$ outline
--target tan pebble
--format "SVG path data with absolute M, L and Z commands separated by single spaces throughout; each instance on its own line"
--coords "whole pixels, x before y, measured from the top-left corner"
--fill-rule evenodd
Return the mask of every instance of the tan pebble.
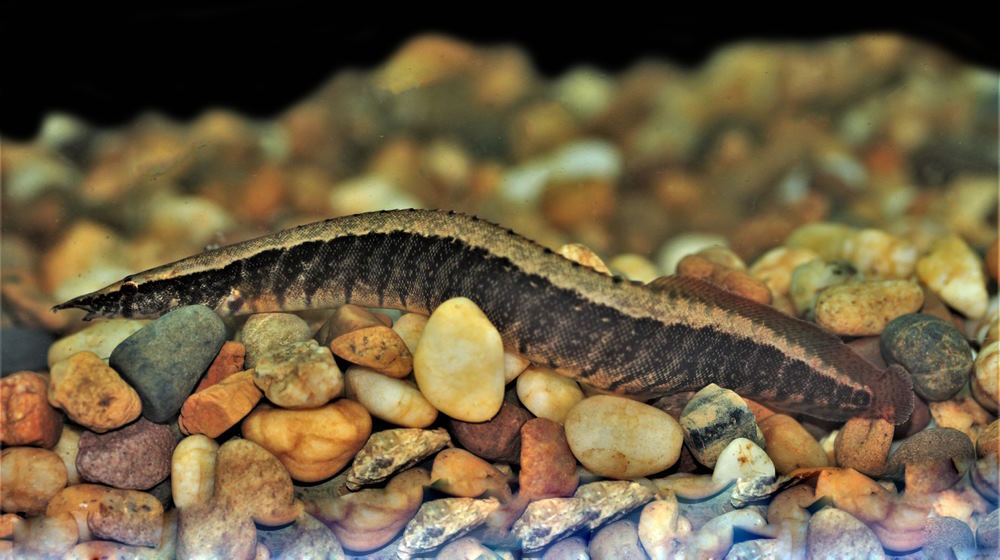
M 715 463 L 712 476 L 714 482 L 721 484 L 740 479 L 749 479 L 775 476 L 775 466 L 763 449 L 751 440 L 744 438 L 734 438 L 720 453 Z
M 412 469 L 395 475 L 383 489 L 367 489 L 341 496 L 330 496 L 307 504 L 307 510 L 328 525 L 345 547 L 358 552 L 366 552 L 383 546 L 391 541 L 413 516 L 422 503 L 425 486 L 431 482 L 428 473 L 425 469 Z
M 595 531 L 591 538 L 588 549 L 591 557 L 595 560 L 613 559 L 630 560 L 645 560 L 646 556 L 639 541 L 636 523 L 630 520 L 620 520 L 606 525 Z
M 395 94 L 419 87 L 424 87 L 453 76 L 467 69 L 479 59 L 479 54 L 464 42 L 436 35 L 423 35 L 409 41 L 396 51 L 374 76 L 374 83 L 377 88 L 387 90 Z
M 765 284 L 741 269 L 735 268 L 728 268 L 706 257 L 701 253 L 693 255 L 686 255 L 677 265 L 677 274 L 681 276 L 697 278 L 708 282 L 726 291 L 757 302 L 765 304 L 771 304 L 771 292 Z M 719 248 L 710 248 L 718 252 Z
M 877 537 L 866 525 L 848 513 L 835 508 L 825 508 L 810 518 L 807 536 L 807 551 L 809 557 L 817 559 L 853 557 L 860 558 L 885 558 L 885 554 Z
M 358 330 L 342 335 L 330 342 L 330 349 L 339 357 L 352 363 L 365 366 L 390 376 L 398 378 L 404 377 L 412 371 L 413 358 L 401 337 L 390 328 L 383 325 Z
M 89 513 L 98 510 L 105 495 L 113 489 L 106 486 L 91 484 L 78 484 L 64 488 L 52 497 L 45 510 L 45 516 L 52 517 L 65 513 L 71 513 L 76 520 L 79 537 L 81 541 L 86 541 L 92 538 L 87 521 Z
M 662 275 L 670 275 L 676 272 L 678 263 L 687 255 L 696 253 L 705 248 L 713 246 L 726 246 L 726 241 L 724 237 L 716 235 L 691 232 L 680 234 L 668 240 L 657 252 L 656 263 Z
M 304 320 L 294 314 L 284 313 L 259 313 L 250 316 L 244 324 L 238 335 L 245 348 L 244 367 L 250 369 L 256 366 L 257 360 L 274 351 L 295 342 L 305 341 L 312 338 L 312 330 Z
M 565 424 L 566 436 L 574 455 L 586 468 L 597 474 L 611 478 L 631 478 L 645 476 L 666 469 L 677 461 L 683 441 L 680 425 L 669 415 L 651 406 L 625 398 L 601 395 L 597 395 L 583 400 L 573 407 L 567 415 Z
M 978 402 L 993 413 L 997 412 L 1000 399 L 1000 342 L 994 341 L 980 349 L 974 364 L 974 374 L 971 380 L 972 393 Z
M 295 500 L 292 482 L 288 472 L 274 455 L 262 447 L 246 439 L 232 438 L 220 447 L 216 457 L 216 463 L 213 500 L 209 503 L 218 509 L 237 512 L 251 517 L 254 521 L 263 525 L 280 525 L 288 523 L 298 517 L 302 510 L 302 504 Z
M 226 378 L 221 382 L 188 397 L 181 408 L 178 422 L 183 433 L 188 434 L 203 434 L 211 438 L 219 436 L 236 424 L 250 412 L 263 396 L 254 383 L 251 372 L 245 371 Z
M 430 476 L 432 486 L 439 491 L 452 496 L 473 498 L 478 497 L 488 492 L 493 496 L 502 497 L 508 497 L 510 492 L 503 474 L 487 462 L 462 449 L 456 448 L 448 448 L 438 453 L 434 460 Z
M 835 440 L 835 448 L 836 464 L 843 467 L 850 467 L 862 473 L 877 476 L 884 472 L 894 432 L 892 424 L 885 420 L 879 419 L 852 418 L 845 423 Z
M 30 447 L 9 447 L 0 452 L 0 486 L 2 493 L 0 500 L 3 512 L 22 512 L 30 515 L 44 512 L 47 504 L 67 484 L 67 473 L 60 457 L 53 451 Z
M 414 375 L 421 392 L 435 408 L 455 419 L 470 422 L 479 422 L 491 419 L 502 406 L 504 391 L 504 373 L 503 346 L 499 333 L 475 303 L 465 298 L 454 298 L 443 303 L 433 312 L 420 339 L 414 359 Z
M 800 265 L 818 258 L 818 254 L 809 249 L 784 247 L 776 247 L 758 258 L 749 269 L 751 275 L 765 284 L 771 291 L 774 296 L 787 296 L 789 292 L 789 286 L 793 271 Z
M 757 422 L 766 440 L 766 451 L 774 463 L 776 471 L 780 474 L 786 474 L 798 468 L 809 467 L 823 467 L 828 465 L 827 456 L 818 442 L 803 426 L 789 416 L 782 414 L 775 414 Z
M 570 260 L 591 268 L 603 274 L 611 276 L 611 272 L 600 257 L 594 251 L 582 244 L 576 243 L 562 245 L 558 250 L 557 253 Z
M 72 420 L 98 433 L 102 433 L 122 426 L 137 418 L 141 411 L 141 402 L 137 393 L 111 368 L 92 352 L 80 352 L 52 366 L 47 398 L 52 405 L 63 409 Z
M 185 508 L 193 505 L 207 503 L 214 494 L 214 485 L 216 456 L 219 446 L 215 441 L 208 437 L 199 434 L 186 437 L 178 443 L 173 452 L 171 463 L 171 485 L 173 502 L 177 508 Z
M 986 288 L 986 280 L 982 270 L 982 263 L 979 257 L 959 236 L 952 234 L 936 241 L 932 246 L 929 253 L 917 261 L 917 275 L 921 282 L 942 299 L 947 304 L 967 317 L 975 319 L 983 316 L 987 311 L 988 295 Z
M 152 494 L 131 490 L 111 489 L 104 494 L 98 507 L 87 513 L 87 524 L 92 535 L 97 538 L 114 540 L 127 544 L 143 546 L 156 546 L 160 541 L 162 536 L 164 511 L 162 505 Z
M 243 512 L 232 508 L 218 507 L 211 503 L 194 505 L 179 511 L 178 521 L 177 558 L 227 558 L 235 560 L 249 560 L 255 557 L 257 545 L 257 533 L 253 520 Z
M 0 380 L 0 440 L 6 446 L 34 445 L 49 449 L 57 444 L 63 427 L 63 416 L 49 405 L 47 398 L 48 384 L 47 377 L 31 372 L 24 371 L 14 373 Z
M 499 559 L 500 557 L 484 545 L 480 540 L 473 537 L 467 536 L 452 541 L 446 544 L 438 551 L 436 556 L 437 560 L 480 560 Z
M 905 280 L 883 280 L 852 283 L 829 287 L 819 293 L 815 308 L 815 316 L 817 324 L 839 335 L 846 336 L 866 336 L 880 334 L 890 321 L 900 316 L 918 311 L 923 303 L 923 293 L 919 286 Z
M 783 244 L 787 247 L 808 249 L 818 254 L 821 259 L 831 261 L 841 258 L 843 251 L 843 247 L 849 237 L 855 233 L 855 229 L 846 225 L 827 222 L 814 222 L 800 227 L 791 233 Z
M 244 420 L 242 427 L 243 436 L 275 454 L 295 480 L 308 482 L 321 480 L 333 475 L 346 465 L 364 444 L 371 432 L 371 417 L 362 405 L 347 399 L 342 399 L 316 409 L 296 410 L 285 410 L 268 407 L 259 407 Z
M 195 389 L 196 393 L 220 382 L 227 377 L 240 371 L 242 372 L 245 359 L 245 347 L 241 342 L 233 341 L 226 341 L 216 356 L 203 377 Z
M 397 425 L 410 428 L 422 428 L 433 424 L 439 413 L 426 399 L 412 381 L 394 378 L 361 366 L 351 366 L 345 374 L 348 397 L 355 400 L 367 409 L 369 413 L 376 417 Z
M 655 560 L 670 558 L 672 553 L 678 549 L 682 541 L 690 531 L 690 525 L 685 523 L 679 512 L 679 507 L 677 499 L 673 492 L 666 492 L 662 499 L 657 499 L 645 505 L 640 514 L 637 530 L 640 542 L 647 553 Z
M 398 318 L 392 326 L 393 331 L 402 339 L 408 350 L 411 354 L 415 354 L 418 343 L 429 318 L 427 316 L 415 313 L 405 313 Z
M 81 479 L 76 467 L 76 459 L 79 449 L 79 443 L 81 432 L 78 428 L 68 425 L 63 427 L 59 440 L 52 449 L 55 452 L 59 455 L 63 462 L 67 472 L 67 481 L 68 485 L 72 485 L 80 483 Z
M 519 400 L 536 417 L 545 418 L 561 424 L 571 408 L 584 398 L 583 393 L 579 386 L 573 379 L 560 375 L 552 370 L 536 366 L 531 366 L 518 376 L 516 387 Z
M 504 371 L 505 385 L 518 378 L 531 364 L 531 361 L 511 351 L 504 350 Z
M 981 406 L 972 398 L 967 395 L 962 397 L 954 397 L 949 400 L 929 403 L 929 409 L 936 426 L 942 428 L 953 428 L 966 434 L 972 442 L 977 441 L 981 430 L 985 429 L 993 418 L 992 414 Z
M 255 367 L 252 371 L 253 382 L 260 388 L 271 402 L 283 408 L 314 408 L 325 404 L 342 393 L 344 386 L 343 377 L 329 349 L 320 345 L 314 340 L 289 343 L 257 359 Z
M 854 271 L 850 266 L 843 262 L 829 263 L 817 259 L 799 265 L 792 273 L 789 286 L 789 297 L 795 308 L 796 314 L 803 317 L 812 317 L 819 293 L 829 287 L 843 284 L 850 279 Z
M 848 236 L 844 242 L 839 257 L 847 260 L 862 274 L 869 278 L 882 279 L 907 279 L 912 275 L 917 259 L 917 248 L 909 242 L 877 229 L 865 229 Z
M 77 353 L 83 351 L 92 352 L 105 361 L 109 359 L 111 352 L 118 344 L 151 321 L 147 320 L 123 319 L 116 318 L 98 322 L 73 334 L 54 342 L 48 351 L 47 361 L 50 368 L 58 362 L 64 360 Z
M 626 253 L 612 258 L 608 264 L 611 269 L 631 280 L 646 283 L 650 282 L 660 275 L 658 270 L 654 264 L 647 258 L 641 255 Z
M 981 458 L 988 455 L 994 455 L 1000 460 L 1000 420 L 993 420 L 987 427 L 980 432 L 976 442 L 976 448 L 977 456 Z
M 22 531 L 26 534 L 20 539 L 15 538 L 15 542 L 22 540 L 18 544 L 23 545 L 24 549 L 37 553 L 41 553 L 47 556 L 61 555 L 69 550 L 77 543 L 79 536 L 76 520 L 70 513 L 63 513 L 52 517 L 46 516 L 29 519 Z

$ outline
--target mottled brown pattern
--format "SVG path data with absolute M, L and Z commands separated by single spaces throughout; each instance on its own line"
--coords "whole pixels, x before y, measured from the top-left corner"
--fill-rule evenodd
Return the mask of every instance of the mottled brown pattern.
M 632 394 L 659 395 L 700 388 L 710 381 L 772 406 L 834 421 L 860 415 L 878 415 L 904 422 L 912 407 L 912 393 L 907 375 L 891 369 L 885 375 L 858 357 L 837 338 L 814 326 L 694 279 L 666 278 L 647 286 L 594 272 L 504 228 L 473 217 L 442 211 L 405 210 L 354 215 L 310 224 L 204 253 L 130 276 L 101 290 L 68 301 L 56 309 L 76 307 L 88 310 L 90 316 L 156 316 L 183 304 L 204 304 L 223 314 L 305 309 L 350 303 L 427 313 L 449 297 L 464 296 L 476 302 L 501 333 L 505 344 L 533 361 L 600 388 Z

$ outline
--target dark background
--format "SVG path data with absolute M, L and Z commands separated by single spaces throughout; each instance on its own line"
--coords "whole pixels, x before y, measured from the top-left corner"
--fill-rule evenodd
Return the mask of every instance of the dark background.
M 752 18 L 723 11 L 711 18 L 678 17 L 661 8 L 647 13 L 622 6 L 629 13 L 579 22 L 566 18 L 541 18 L 542 3 L 523 9 L 472 2 L 443 18 L 409 17 L 387 4 L 366 6 L 335 4 L 351 11 L 315 8 L 310 4 L 292 1 L 279 3 L 210 3 L 192 7 L 141 5 L 127 12 L 105 7 L 62 7 L 23 2 L 0 3 L 0 135 L 23 140 L 35 136 L 43 115 L 54 109 L 73 114 L 97 125 L 119 125 L 150 108 L 185 120 L 208 106 L 221 106 L 259 117 L 275 114 L 305 96 L 341 68 L 370 68 L 382 62 L 406 39 L 422 31 L 435 31 L 480 44 L 514 44 L 526 48 L 539 71 L 551 77 L 584 62 L 611 72 L 623 70 L 642 57 L 655 57 L 695 67 L 719 46 L 735 41 L 755 39 L 799 40 L 832 37 L 864 31 L 899 32 L 934 43 L 973 63 L 997 68 L 1000 47 L 986 17 L 959 19 L 941 15 L 866 21 L 840 20 L 827 14 L 791 21 Z M 575 12 L 610 10 L 613 6 L 586 8 L 581 4 L 571 10 Z

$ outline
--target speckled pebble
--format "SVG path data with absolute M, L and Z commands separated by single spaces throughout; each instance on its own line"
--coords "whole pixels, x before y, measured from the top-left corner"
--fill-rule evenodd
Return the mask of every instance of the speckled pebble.
M 221 348 L 226 338 L 226 328 L 219 316 L 206 306 L 195 305 L 183 307 L 165 314 L 133 334 L 115 348 L 110 357 L 110 363 L 135 389 L 142 401 L 142 414 L 152 422 L 165 422 L 175 415 Z
M 807 532 L 807 553 L 809 558 L 818 559 L 856 558 L 879 559 L 885 558 L 885 554 L 877 537 L 866 525 L 850 514 L 835 508 L 825 508 L 810 517 Z
M 994 341 L 982 347 L 979 352 L 974 363 L 975 371 L 970 383 L 973 396 L 980 404 L 995 414 L 997 412 L 1000 401 L 1000 355 L 1000 342 Z
M 912 243 L 877 229 L 866 229 L 853 233 L 845 238 L 839 257 L 848 261 L 862 274 L 869 278 L 890 279 L 906 279 L 912 275 L 917 260 L 918 250 Z
M 542 418 L 535 418 L 525 423 L 521 429 L 521 469 L 519 475 L 519 491 L 521 496 L 532 499 L 566 496 L 572 495 L 579 482 L 579 477 L 576 471 L 577 464 L 568 443 L 562 426 L 550 420 Z
M 858 417 L 848 420 L 837 434 L 834 444 L 836 462 L 838 466 L 852 468 L 862 473 L 873 476 L 881 475 L 885 471 L 886 460 L 890 451 L 894 430 L 890 422 L 880 418 L 870 419 Z
M 307 323 L 296 315 L 285 313 L 261 313 L 250 316 L 240 331 L 239 336 L 245 347 L 244 367 L 248 369 L 254 368 L 259 359 L 275 350 L 295 342 L 305 341 L 312 338 L 312 332 Z
M 106 484 L 118 488 L 143 490 L 151 488 L 166 478 L 170 474 L 171 458 L 176 442 L 175 438 L 169 427 L 140 418 L 137 422 L 118 430 L 99 435 L 85 430 L 81 436 L 76 463 L 78 471 L 84 480 Z
M 522 426 L 534 416 L 520 404 L 514 391 L 509 390 L 498 413 L 488 421 L 477 423 L 448 419 L 449 429 L 460 445 L 479 456 L 489 460 L 518 463 L 520 459 L 520 447 L 521 443 L 520 432 Z
M 974 464 L 976 454 L 973 444 L 965 434 L 957 430 L 949 428 L 929 428 L 901 442 L 889 457 L 886 464 L 885 475 L 897 479 L 902 479 L 906 466 L 924 464 L 944 460 L 951 460 L 959 478 Z
M 933 316 L 922 314 L 908 314 L 895 319 L 887 325 L 880 338 L 880 350 L 887 363 L 901 365 L 912 375 L 915 391 L 923 398 L 934 401 L 948 399 L 961 389 L 968 379 L 973 365 L 972 351 L 962 335 L 952 324 Z
M 713 467 L 717 458 L 724 448 L 733 440 L 741 437 L 749 439 L 763 448 L 764 438 L 756 423 L 756 419 L 744 400 L 734 392 L 714 384 L 710 384 L 695 394 L 683 409 L 679 421 L 683 430 L 685 443 L 697 460 L 706 466 Z
M 841 336 L 863 336 L 876 335 L 882 332 L 890 321 L 900 316 L 918 311 L 923 303 L 923 292 L 918 285 L 905 280 L 877 280 L 855 283 L 842 284 L 824 289 L 818 294 L 814 310 L 815 319 L 817 324 Z
M 978 255 L 957 235 L 952 234 L 936 241 L 932 246 L 929 254 L 921 258 L 917 263 L 917 277 L 932 291 L 951 307 L 972 319 L 980 318 L 987 312 L 988 296 L 982 262 Z
M 978 527 L 976 537 L 977 543 L 984 548 L 996 549 L 1000 544 L 1000 509 L 993 509 L 991 512 L 981 519 Z
M 257 359 L 253 372 L 253 380 L 271 402 L 283 408 L 314 408 L 325 404 L 342 393 L 344 388 L 343 377 L 328 347 L 320 346 L 314 339 L 300 342 L 294 342 L 273 351 Z
M 292 524 L 284 527 L 259 529 L 257 534 L 260 543 L 266 547 L 272 558 L 323 558 L 329 560 L 344 559 L 342 546 L 333 533 L 326 525 L 307 513 L 303 513 Z
M 775 465 L 761 447 L 752 441 L 743 437 L 733 439 L 722 451 L 718 456 L 713 471 L 712 480 L 720 485 L 739 479 L 772 478 L 776 475 Z
M 953 517 L 930 516 L 927 520 L 922 532 L 926 535 L 927 544 L 923 548 L 924 555 L 928 558 L 944 558 L 955 557 L 966 558 L 975 552 L 976 544 L 976 538 L 971 528 L 965 523 Z

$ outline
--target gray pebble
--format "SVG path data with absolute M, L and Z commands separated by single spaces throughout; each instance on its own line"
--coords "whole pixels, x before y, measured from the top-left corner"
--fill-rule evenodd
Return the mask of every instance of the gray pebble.
M 629 520 L 620 520 L 602 527 L 592 535 L 589 545 L 590 556 L 595 560 L 628 560 L 632 559 L 639 560 L 645 560 L 646 555 L 639 541 L 636 524 Z
M 975 537 L 970 527 L 963 522 L 953 517 L 929 517 L 926 522 L 923 531 L 927 538 L 927 544 L 923 547 L 923 552 L 926 558 L 962 558 L 969 557 L 976 547 Z
M 995 549 L 1000 545 L 1000 515 L 1000 509 L 994 509 L 980 520 L 977 530 L 977 541 L 980 547 Z
M 312 333 L 308 324 L 302 319 L 296 315 L 287 313 L 262 313 L 249 316 L 242 329 L 239 338 L 243 343 L 246 349 L 244 364 L 245 369 L 255 368 L 257 362 L 264 356 L 293 343 L 306 341 L 312 339 Z
M 3 376 L 20 371 L 39 371 L 48 369 L 46 358 L 49 346 L 54 342 L 54 338 L 44 330 L 27 327 L 5 327 L 0 330 L 0 366 Z
M 124 489 L 146 490 L 152 488 L 167 478 L 170 473 L 172 454 L 177 441 L 166 425 L 151 423 L 143 417 L 123 428 L 102 434 L 85 431 L 81 434 L 76 462 L 77 469 L 82 479 Z
M 973 364 L 973 356 L 971 348 L 963 336 L 954 325 L 940 318 L 926 314 L 914 313 L 901 316 L 889 322 L 880 337 L 880 348 L 882 355 L 888 364 L 900 364 L 912 375 L 915 391 L 923 398 L 933 401 L 946 400 L 959 391 L 969 379 Z
M 166 422 L 174 416 L 219 351 L 226 339 L 226 329 L 222 320 L 207 306 L 195 305 L 180 308 L 164 315 L 128 337 L 111 352 L 110 364 L 134 388 L 141 398 L 143 416 L 154 422 Z
M 710 384 L 694 395 L 682 411 L 679 422 L 683 430 L 685 443 L 699 462 L 708 467 L 713 467 L 719 455 L 732 440 L 740 437 L 749 439 L 761 447 L 765 448 L 765 440 L 756 422 L 756 418 L 742 398 L 734 392 L 714 384 Z
M 257 532 L 259 541 L 267 548 L 273 558 L 326 558 L 331 559 L 344 558 L 343 548 L 331 530 L 321 522 L 307 513 L 303 513 L 292 524 L 277 528 L 258 528 Z

